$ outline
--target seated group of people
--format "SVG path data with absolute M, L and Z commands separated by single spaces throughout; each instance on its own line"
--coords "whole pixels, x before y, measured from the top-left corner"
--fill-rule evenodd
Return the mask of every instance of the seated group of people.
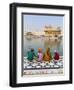
M 59 53 L 55 50 L 54 52 L 54 56 L 52 57 L 50 50 L 50 47 L 49 49 L 48 47 L 44 53 L 42 52 L 42 48 L 38 48 L 38 52 L 36 56 L 34 49 L 32 47 L 27 53 L 27 58 L 31 63 L 34 59 L 40 62 L 44 61 L 48 61 L 49 63 L 53 58 L 54 60 L 54 62 L 57 63 L 57 61 L 58 61 L 60 57 Z

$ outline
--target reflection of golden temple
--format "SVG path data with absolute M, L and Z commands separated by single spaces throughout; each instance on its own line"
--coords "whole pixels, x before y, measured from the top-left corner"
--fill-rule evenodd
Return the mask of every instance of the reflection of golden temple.
M 52 48 L 59 48 L 59 47 L 62 42 L 62 40 L 57 39 L 51 40 L 53 39 L 46 40 L 48 39 L 44 40 L 44 47 L 47 48 L 47 47 Z
M 26 35 L 31 35 L 32 37 L 33 33 L 31 32 L 27 32 Z
M 60 27 L 57 27 L 45 26 L 44 31 L 46 36 L 55 37 L 57 37 L 61 35 L 62 34 L 61 31 Z

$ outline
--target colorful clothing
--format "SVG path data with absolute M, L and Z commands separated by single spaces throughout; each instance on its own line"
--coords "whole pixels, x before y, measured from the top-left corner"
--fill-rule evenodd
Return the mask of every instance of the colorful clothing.
M 30 61 L 32 61 L 34 59 L 35 53 L 31 51 L 30 52 L 29 50 L 27 59 Z
M 46 51 L 43 56 L 43 60 L 45 61 L 49 61 L 50 62 L 52 58 L 50 51 L 49 47 L 48 49 L 47 47 Z
M 59 53 L 57 52 L 55 52 L 54 55 L 54 63 L 56 64 L 58 61 L 60 57 Z
M 55 60 L 59 60 L 59 53 L 57 52 L 55 52 L 54 58 Z
M 38 53 L 38 61 L 42 61 L 43 55 L 42 53 Z

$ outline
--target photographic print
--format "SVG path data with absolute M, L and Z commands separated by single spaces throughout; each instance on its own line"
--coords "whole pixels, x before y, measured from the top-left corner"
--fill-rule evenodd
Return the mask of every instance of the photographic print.
M 32 86 L 48 85 L 65 84 L 71 84 L 72 82 L 72 7 L 70 6 L 66 6 L 48 5 L 37 4 L 17 3 L 14 3 L 10 4 L 10 65 L 10 83 L 9 83 L 11 87 L 15 87 Z
M 49 15 L 51 14 L 47 15 L 31 14 L 27 14 L 23 13 L 22 16 L 23 24 L 22 22 L 23 30 L 23 75 L 43 75 L 47 74 L 51 75 L 64 74 L 64 68 L 63 63 L 64 65 L 63 58 L 63 34 L 64 24 L 63 26 L 64 19 L 64 15 L 54 15 L 56 14 Z

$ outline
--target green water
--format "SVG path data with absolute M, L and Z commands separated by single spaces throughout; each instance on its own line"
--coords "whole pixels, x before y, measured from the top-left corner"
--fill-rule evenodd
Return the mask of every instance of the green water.
M 34 48 L 35 53 L 37 54 L 38 52 L 38 48 L 42 48 L 43 52 L 44 53 L 47 47 L 48 48 L 49 47 L 51 51 L 52 55 L 54 55 L 54 50 L 56 50 L 61 54 L 59 55 L 63 56 L 63 40 L 61 39 L 60 41 L 59 39 L 55 40 L 57 39 L 51 40 L 47 37 L 45 38 L 46 37 L 42 38 L 35 38 L 27 39 L 24 35 L 24 37 L 23 41 L 24 39 L 23 44 L 23 53 L 24 57 L 27 56 L 27 53 L 30 48 Z

